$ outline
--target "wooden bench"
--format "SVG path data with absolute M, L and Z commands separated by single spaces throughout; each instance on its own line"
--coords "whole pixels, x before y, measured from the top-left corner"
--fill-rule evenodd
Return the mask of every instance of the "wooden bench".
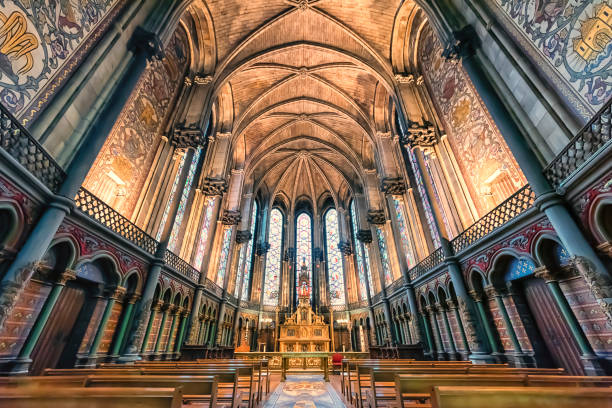
M 43 386 L 34 388 L 5 388 L 0 393 L 0 408 L 134 408 L 138 407 L 157 408 L 182 408 L 182 393 L 180 389 L 174 388 L 103 388 L 63 387 Z
M 467 387 L 445 386 L 435 386 L 432 393 L 432 408 L 556 408 L 612 408 L 612 389 L 606 388 L 593 388 L 589 387 L 581 388 L 559 387 L 489 387 L 471 386 Z
M 166 388 L 181 388 L 182 392 L 183 403 L 190 403 L 197 402 L 199 406 L 217 407 L 217 403 L 219 376 L 149 376 L 93 375 L 85 378 L 84 387 L 109 388 L 132 387 L 138 388 L 143 387 Z M 237 408 L 241 399 L 236 397 L 232 393 L 228 406 L 232 408 Z

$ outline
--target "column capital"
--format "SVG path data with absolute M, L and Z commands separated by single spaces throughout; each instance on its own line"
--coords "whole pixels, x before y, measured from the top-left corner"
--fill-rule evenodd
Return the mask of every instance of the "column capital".
M 468 292 L 470 293 L 469 294 L 475 302 L 481 302 L 482 300 L 482 294 L 476 291 L 477 290 L 472 290 Z
M 484 288 L 486 294 L 488 298 L 501 297 L 501 296 L 498 291 L 493 285 L 489 285 Z
M 127 303 L 131 304 L 135 304 L 141 297 L 141 294 L 139 293 L 133 293 L 128 299 Z
M 75 280 L 76 278 L 76 273 L 75 271 L 70 269 L 66 269 L 65 271 L 60 274 L 56 282 L 56 284 L 64 286 L 68 281 Z
M 115 288 L 114 289 L 112 293 L 109 298 L 110 299 L 115 300 L 119 300 L 123 298 L 123 297 L 126 293 L 126 288 L 119 286 Z
M 453 32 L 444 45 L 442 56 L 450 60 L 459 60 L 473 55 L 479 46 L 478 40 L 478 36 L 474 29 L 470 24 L 461 29 Z
M 227 182 L 223 179 L 206 177 L 200 184 L 199 188 L 205 195 L 210 196 L 222 196 L 226 192 L 228 187 Z
M 400 143 L 406 146 L 413 147 L 430 147 L 437 144 L 438 140 L 435 128 L 433 124 L 425 120 L 424 119 L 422 124 L 412 121 L 408 121 L 406 132 L 400 139 Z
M 248 230 L 238 230 L 236 234 L 236 239 L 235 239 L 238 244 L 246 243 L 252 239 L 252 235 L 250 231 Z
M 255 249 L 256 255 L 261 256 L 266 254 L 270 248 L 270 244 L 267 242 L 260 242 L 256 244 Z
M 241 219 L 241 215 L 240 211 L 234 210 L 224 210 L 222 217 L 222 223 L 225 225 L 237 225 L 240 223 Z
M 135 30 L 128 44 L 128 48 L 135 52 L 144 52 L 148 59 L 156 58 L 161 59 L 163 56 L 163 48 L 161 40 L 157 34 L 144 28 L 139 26 Z
M 164 306 L 164 302 L 162 300 L 158 300 L 153 302 L 152 307 L 151 309 L 155 312 L 159 312 L 162 308 Z
M 362 242 L 366 244 L 372 243 L 373 239 L 372 232 L 369 230 L 359 230 L 357 233 L 357 239 Z
M 178 124 L 174 128 L 173 135 L 172 144 L 180 148 L 186 148 L 190 147 L 197 148 L 197 147 L 205 144 L 204 131 L 196 124 L 191 124 L 187 125 L 183 122 Z
M 447 305 L 450 310 L 454 310 L 458 308 L 457 302 L 456 302 L 452 299 L 447 299 L 446 302 Z
M 213 76 L 200 73 L 194 76 L 193 82 L 198 85 L 208 85 L 212 83 L 213 79 Z
M 338 248 L 343 255 L 345 256 L 349 256 L 353 253 L 352 248 L 350 241 L 340 241 L 338 245 Z
M 389 195 L 403 195 L 406 190 L 406 184 L 405 180 L 401 177 L 397 177 L 393 178 L 389 177 L 384 177 L 381 182 L 380 188 L 383 193 Z
M 386 222 L 386 218 L 385 214 L 383 210 L 368 210 L 367 219 L 370 224 L 379 225 L 385 224 Z
M 552 282 L 557 280 L 552 274 L 545 266 L 542 266 L 535 269 L 534 270 L 534 276 L 538 278 L 543 279 L 547 282 L 546 283 Z

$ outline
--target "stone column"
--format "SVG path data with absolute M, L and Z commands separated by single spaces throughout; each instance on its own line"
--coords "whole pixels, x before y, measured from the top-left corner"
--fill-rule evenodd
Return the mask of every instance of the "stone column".
M 161 307 L 166 309 L 163 310 L 162 319 L 160 323 L 160 327 L 157 336 L 153 352 L 153 359 L 158 360 L 161 358 L 161 343 L 163 336 L 167 319 L 170 313 L 172 313 L 175 309 L 174 305 L 165 304 Z M 168 339 L 169 341 L 170 334 L 169 332 Z
M 447 331 L 448 339 L 451 351 L 449 356 L 450 360 L 459 360 L 459 354 L 457 351 L 453 334 L 447 313 L 448 313 L 447 308 L 441 303 L 436 304 L 436 309 L 439 310 L 444 322 L 446 333 Z
M 533 367 L 535 365 L 530 356 L 526 355 L 523 351 L 513 326 L 512 322 L 508 313 L 504 302 L 504 298 L 507 298 L 507 291 L 498 289 L 492 286 L 486 288 L 489 297 L 494 297 L 510 339 L 514 349 L 513 358 L 517 367 Z
M 457 323 L 462 339 L 463 343 L 468 355 L 469 355 L 470 351 L 469 344 L 462 322 L 460 314 L 458 308 L 457 303 L 452 299 L 447 299 L 447 304 L 449 309 L 453 314 Z
M 51 201 L 30 233 L 22 247 L 0 282 L 0 302 L 3 306 L 0 310 L 0 331 L 4 326 L 7 318 L 12 312 L 16 302 L 35 270 L 35 266 L 44 255 L 53 239 L 57 230 L 74 205 L 74 199 L 110 132 L 120 113 L 146 67 L 147 60 L 160 53 L 159 40 L 155 33 L 138 28 L 134 33 L 131 43 L 131 54 L 118 68 L 121 73 L 121 77 L 108 99 L 111 103 L 107 103 L 98 115 L 96 122 L 90 126 L 84 140 L 66 171 L 66 176 L 57 194 Z
M 189 324 L 188 334 L 187 341 L 190 344 L 197 344 L 198 339 L 201 329 L 197 323 L 200 318 L 200 314 L 199 312 L 201 307 L 204 288 L 203 283 L 203 278 L 201 274 L 200 279 L 200 283 L 196 287 L 194 298 L 192 305 L 190 314 L 191 318 Z
M 587 375 L 605 375 L 605 371 L 603 368 L 599 359 L 595 354 L 589 342 L 560 287 L 559 283 L 545 267 L 540 267 L 535 272 L 535 276 L 539 278 L 544 279 L 548 287 L 551 292 L 560 311 L 569 327 L 582 355 L 581 358 L 585 371 Z
M 445 352 L 437 319 L 434 307 L 435 306 L 429 305 L 426 306 L 427 316 L 430 321 L 430 325 L 434 333 L 433 334 L 435 337 L 433 342 L 436 349 L 437 359 L 440 360 L 445 360 Z
M 144 335 L 142 343 L 140 347 L 140 354 L 145 354 L 146 350 L 149 339 L 155 319 L 160 310 L 163 305 L 163 301 L 157 301 L 152 306 L 150 315 Z
M 30 357 L 38 341 L 63 289 L 68 281 L 76 279 L 76 273 L 72 270 L 66 269 L 59 277 L 41 310 L 32 329 L 16 360 L 12 364 L 8 371 L 13 375 L 23 375 L 28 373 L 32 361 Z
M 165 350 L 166 358 L 168 358 L 167 355 L 172 352 L 172 348 L 174 345 L 172 342 L 172 338 L 174 333 L 174 329 L 176 328 L 177 321 L 179 317 L 183 312 L 182 306 L 181 308 L 180 306 L 173 309 L 171 315 L 172 315 L 172 319 L 168 337 L 168 339 Z M 177 338 L 178 336 L 178 331 L 177 333 Z M 175 337 L 175 341 L 176 343 L 176 339 Z
M 485 311 L 483 303 L 482 295 L 475 291 L 470 291 L 470 295 L 471 295 L 476 305 L 476 308 L 479 314 L 480 319 L 485 331 L 489 346 L 493 355 L 499 356 L 501 353 L 500 351 L 488 318 Z
M 112 360 L 118 359 L 119 355 L 120 349 L 122 345 L 130 322 L 132 318 L 133 308 L 135 304 L 140 298 L 140 294 L 133 294 L 127 301 L 126 307 L 123 313 L 123 317 L 121 321 L 115 341 L 112 348 L 110 356 Z
M 428 317 L 427 318 L 427 313 L 423 313 L 422 311 L 416 316 L 423 319 L 422 323 L 425 330 L 425 336 L 429 350 L 429 352 L 424 354 L 429 354 L 433 360 L 437 359 L 437 351 L 434 343 L 432 337 L 430 330 L 430 326 L 427 321 Z
M 179 354 L 183 344 L 185 336 L 186 330 L 186 324 L 188 320 L 189 316 L 189 310 L 185 308 L 182 312 L 180 316 L 181 321 L 180 323 L 177 340 L 176 340 L 174 348 L 174 353 Z

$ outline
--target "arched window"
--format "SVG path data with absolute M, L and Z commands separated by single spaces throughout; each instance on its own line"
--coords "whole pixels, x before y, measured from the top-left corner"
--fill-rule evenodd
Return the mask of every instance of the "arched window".
M 170 208 L 177 190 L 180 177 L 184 165 L 185 159 L 185 153 L 181 157 L 177 173 L 176 174 L 172 186 L 168 202 L 164 210 L 156 236 L 156 240 L 159 241 L 160 239 L 168 219 L 169 213 Z
M 269 249 L 266 256 L 264 291 L 263 305 L 278 306 L 279 298 L 279 290 L 281 263 L 281 255 L 283 235 L 283 215 L 279 209 L 275 208 L 270 212 L 269 231 Z
M 219 261 L 217 276 L 216 282 L 218 286 L 223 287 L 224 285 L 224 279 L 227 269 L 229 259 L 229 255 L 231 243 L 231 239 L 233 230 L 233 226 L 226 226 L 223 232 L 222 246 Z
M 385 281 L 385 286 L 390 285 L 393 281 L 393 277 L 390 264 L 389 256 L 387 248 L 385 232 L 382 228 L 377 226 L 375 229 L 376 231 L 376 237 L 378 242 L 380 255 Z
M 194 267 L 201 271 L 202 264 L 210 227 L 212 216 L 214 197 L 207 197 L 204 205 L 205 207 L 204 217 L 202 222 L 198 244 L 196 251 L 196 255 L 194 261 Z
M 254 201 L 251 216 L 251 220 L 250 231 L 251 237 L 246 246 L 243 245 L 241 252 L 239 263 L 238 272 L 239 276 L 236 282 L 235 296 L 239 298 L 240 283 L 242 280 L 242 292 L 241 299 L 247 299 L 248 293 L 252 262 L 253 250 L 253 245 L 255 232 L 257 212 L 257 202 Z
M 366 275 L 367 275 L 371 296 L 374 296 L 370 269 L 369 258 L 366 251 L 363 247 L 361 242 L 357 238 L 357 220 L 354 199 L 350 205 L 351 219 L 352 233 L 358 272 L 360 291 L 360 296 L 361 300 L 367 300 Z
M 404 202 L 402 196 L 392 196 L 395 212 L 397 225 L 399 230 L 399 234 L 401 239 L 404 255 L 406 259 L 406 263 L 409 268 L 411 268 L 416 265 L 416 261 L 414 255 L 411 244 L 410 231 L 406 219 Z
M 308 271 L 310 285 L 312 286 L 312 218 L 306 213 L 301 213 L 296 220 L 296 263 L 295 272 L 298 276 L 301 271 L 302 264 L 305 263 Z M 296 288 L 298 284 L 298 280 L 296 275 Z M 296 298 L 297 296 L 297 289 L 296 291 Z
M 422 177 L 420 172 L 418 166 L 417 160 L 412 150 L 408 149 L 408 152 L 412 169 L 416 180 L 417 188 L 422 199 L 423 208 L 424 208 L 427 221 L 428 227 L 430 231 L 433 243 L 436 248 L 440 247 L 441 243 L 438 231 L 434 221 L 433 214 L 430 204 L 427 198 L 425 189 Z
M 182 193 L 177 213 L 168 244 L 168 249 L 171 251 L 175 251 L 178 243 L 180 229 L 188 202 L 190 193 L 202 149 L 200 146 L 194 154 L 192 161 Z M 180 173 L 178 173 L 176 178 L 180 177 Z
M 332 208 L 327 211 L 325 215 L 326 252 L 329 281 L 330 300 L 332 305 L 345 305 L 345 293 L 344 276 L 342 255 L 338 247 L 339 243 L 339 236 L 338 215 L 336 210 Z

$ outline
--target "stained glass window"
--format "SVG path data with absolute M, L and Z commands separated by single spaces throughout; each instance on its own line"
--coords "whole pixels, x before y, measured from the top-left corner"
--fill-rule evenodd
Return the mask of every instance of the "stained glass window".
M 184 216 L 186 207 L 188 203 L 190 193 L 202 149 L 199 147 L 193 155 L 193 158 L 182 193 L 174 224 L 172 230 L 168 245 L 168 249 L 171 251 L 175 251 L 178 241 L 180 229 Z
M 380 256 L 385 280 L 385 287 L 393 282 L 393 277 L 391 271 L 389 256 L 386 243 L 385 234 L 382 228 L 377 226 L 375 229 L 376 231 L 376 235 L 379 247 Z
M 168 202 L 165 207 L 159 227 L 157 232 L 156 239 L 158 241 L 160 240 L 167 221 L 169 215 L 169 211 L 175 196 L 177 190 L 180 177 L 184 164 L 186 154 L 183 154 L 180 162 L 179 167 L 172 185 L 171 191 Z
M 196 251 L 196 255 L 194 261 L 194 265 L 196 269 L 201 270 L 202 264 L 208 236 L 210 226 L 212 217 L 214 198 L 212 197 L 207 197 L 205 204 L 205 211 L 200 232 L 200 236 L 198 241 L 198 245 Z
M 357 259 L 357 273 L 359 276 L 359 288 L 361 300 L 366 300 L 368 297 L 365 277 L 367 275 L 370 288 L 370 296 L 374 296 L 374 289 L 372 286 L 372 274 L 370 271 L 370 259 L 368 256 L 367 251 L 363 248 L 363 244 L 357 238 L 357 213 L 355 210 L 355 201 L 351 201 L 351 224 L 353 228 L 353 243 L 355 247 L 355 256 Z
M 308 271 L 310 285 L 312 286 L 312 232 L 311 225 L 312 223 L 310 215 L 302 213 L 297 217 L 296 224 L 296 259 L 295 274 L 300 274 L 302 263 L 305 263 Z M 296 275 L 296 285 L 300 284 L 299 283 Z M 296 298 L 297 296 L 297 289 L 296 291 Z
M 395 211 L 396 219 L 397 224 L 402 243 L 402 246 L 407 265 L 410 269 L 411 268 L 416 265 L 415 259 L 411 244 L 410 234 L 410 230 L 408 224 L 406 220 L 404 202 L 402 196 L 392 196 Z
M 417 160 L 412 150 L 408 148 L 408 153 L 410 158 L 411 166 L 416 179 L 417 188 L 422 199 L 423 204 L 428 226 L 431 234 L 433 243 L 436 248 L 440 247 L 441 245 L 440 237 L 435 224 L 432 210 L 428 201 L 422 177 L 418 167 Z
M 442 204 L 441 198 L 439 194 L 437 185 L 433 176 L 431 166 L 430 159 L 426 154 L 424 160 L 427 172 L 432 184 L 433 192 L 441 214 L 442 220 L 445 226 L 447 232 L 451 231 L 447 216 L 444 210 L 444 206 Z
M 263 304 L 274 306 L 278 305 L 279 297 L 279 289 L 281 265 L 281 255 L 283 232 L 283 216 L 280 210 L 275 208 L 270 212 L 269 231 L 269 249 L 266 255 L 265 278 Z
M 357 238 L 357 226 L 355 206 L 355 202 L 352 200 L 350 207 L 352 229 L 353 241 L 355 252 L 357 269 L 359 281 L 360 295 L 360 300 L 367 300 L 366 272 L 365 260 L 363 255 L 363 251 L 362 244 Z M 370 288 L 372 284 L 370 276 L 369 278 L 368 276 Z
M 342 255 L 338 247 L 339 243 L 339 231 L 337 210 L 333 209 L 328 210 L 325 216 L 326 249 L 328 274 L 329 278 L 329 284 L 330 300 L 332 305 L 345 305 L 345 295 L 344 276 Z
M 223 232 L 222 247 L 220 256 L 216 282 L 218 286 L 223 287 L 225 274 L 227 269 L 229 258 L 229 254 L 230 250 L 232 233 L 233 227 L 226 227 Z
M 237 281 L 236 285 L 235 296 L 238 297 L 239 286 L 240 288 L 239 282 L 243 279 L 242 288 L 242 294 L 239 299 L 246 299 L 248 298 L 251 269 L 253 253 L 253 249 L 255 238 L 254 239 L 257 213 L 257 202 L 254 201 L 251 216 L 251 222 L 250 226 L 251 240 L 248 241 L 247 245 L 243 245 L 241 252 L 241 257 L 239 265 L 238 272 L 241 275 Z

